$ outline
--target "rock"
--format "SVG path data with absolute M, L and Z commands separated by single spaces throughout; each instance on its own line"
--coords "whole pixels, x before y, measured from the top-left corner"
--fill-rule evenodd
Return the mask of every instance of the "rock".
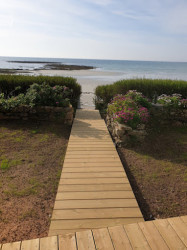
M 145 130 L 145 124 L 140 124 L 137 126 L 137 130 Z
M 122 124 L 121 124 L 117 122 L 116 125 L 117 123 L 118 128 L 124 131 L 132 131 L 132 128 L 126 125 Z
M 144 130 L 132 130 L 129 134 L 133 136 L 138 136 L 136 137 L 141 136 L 146 136 L 147 134 L 148 133 Z
M 120 137 L 122 137 L 124 135 L 125 131 L 120 129 L 117 129 L 116 127 L 116 135 Z

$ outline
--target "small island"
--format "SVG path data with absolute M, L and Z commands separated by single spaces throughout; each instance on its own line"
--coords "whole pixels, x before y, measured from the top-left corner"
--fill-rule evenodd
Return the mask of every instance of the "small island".
M 28 69 L 14 68 L 4 69 L 6 68 L 0 68 L 0 74 L 8 74 L 25 73 L 31 73 L 32 71 L 45 70 L 70 70 L 68 71 L 75 70 L 88 70 L 96 68 L 92 66 L 78 65 L 69 65 L 56 62 L 37 61 L 36 61 L 7 61 L 10 63 L 14 63 L 31 64 L 45 64 L 41 66 L 37 66 L 39 67 L 32 70 Z

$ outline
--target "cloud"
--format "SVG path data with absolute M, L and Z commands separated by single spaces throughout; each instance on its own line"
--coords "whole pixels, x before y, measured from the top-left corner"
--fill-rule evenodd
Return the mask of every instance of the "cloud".
M 86 2 L 91 3 L 96 5 L 105 6 L 110 5 L 115 2 L 113 1 L 115 0 L 85 0 Z
M 125 11 L 118 10 L 116 11 L 112 11 L 113 14 L 121 16 L 129 19 L 138 20 L 143 20 L 147 21 L 152 19 L 154 17 L 150 14 L 149 16 L 147 13 L 147 15 L 144 13 L 139 13 L 131 10 Z

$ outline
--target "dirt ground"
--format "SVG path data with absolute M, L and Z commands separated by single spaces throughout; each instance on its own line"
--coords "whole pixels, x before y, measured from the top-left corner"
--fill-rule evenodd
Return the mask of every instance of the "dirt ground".
M 65 153 L 70 132 L 70 126 L 46 122 L 10 121 L 0 121 L 0 230 L 0 243 L 10 242 L 47 236 L 52 212 Z
M 183 215 L 187 215 L 187 126 L 181 125 L 183 126 L 160 126 L 158 123 L 149 130 L 149 135 L 145 141 L 141 144 L 137 142 L 133 142 L 131 145 L 117 149 L 122 161 L 131 183 L 134 192 L 145 219 L 148 220 L 158 218 L 165 218 Z

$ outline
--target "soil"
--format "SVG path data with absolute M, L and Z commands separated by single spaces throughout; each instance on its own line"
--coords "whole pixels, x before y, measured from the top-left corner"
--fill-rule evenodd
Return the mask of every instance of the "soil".
M 184 215 L 187 215 L 187 126 L 175 124 L 172 126 L 161 126 L 157 122 L 149 128 L 149 134 L 143 143 L 133 142 L 129 146 L 118 148 L 118 151 L 138 202 L 145 220 L 149 220 L 161 218 L 165 218 Z
M 0 237 L 0 243 L 10 242 L 47 236 L 59 180 L 68 140 L 70 132 L 70 126 L 56 123 L 23 121 L 0 121 L 0 226 L 1 230 Z

